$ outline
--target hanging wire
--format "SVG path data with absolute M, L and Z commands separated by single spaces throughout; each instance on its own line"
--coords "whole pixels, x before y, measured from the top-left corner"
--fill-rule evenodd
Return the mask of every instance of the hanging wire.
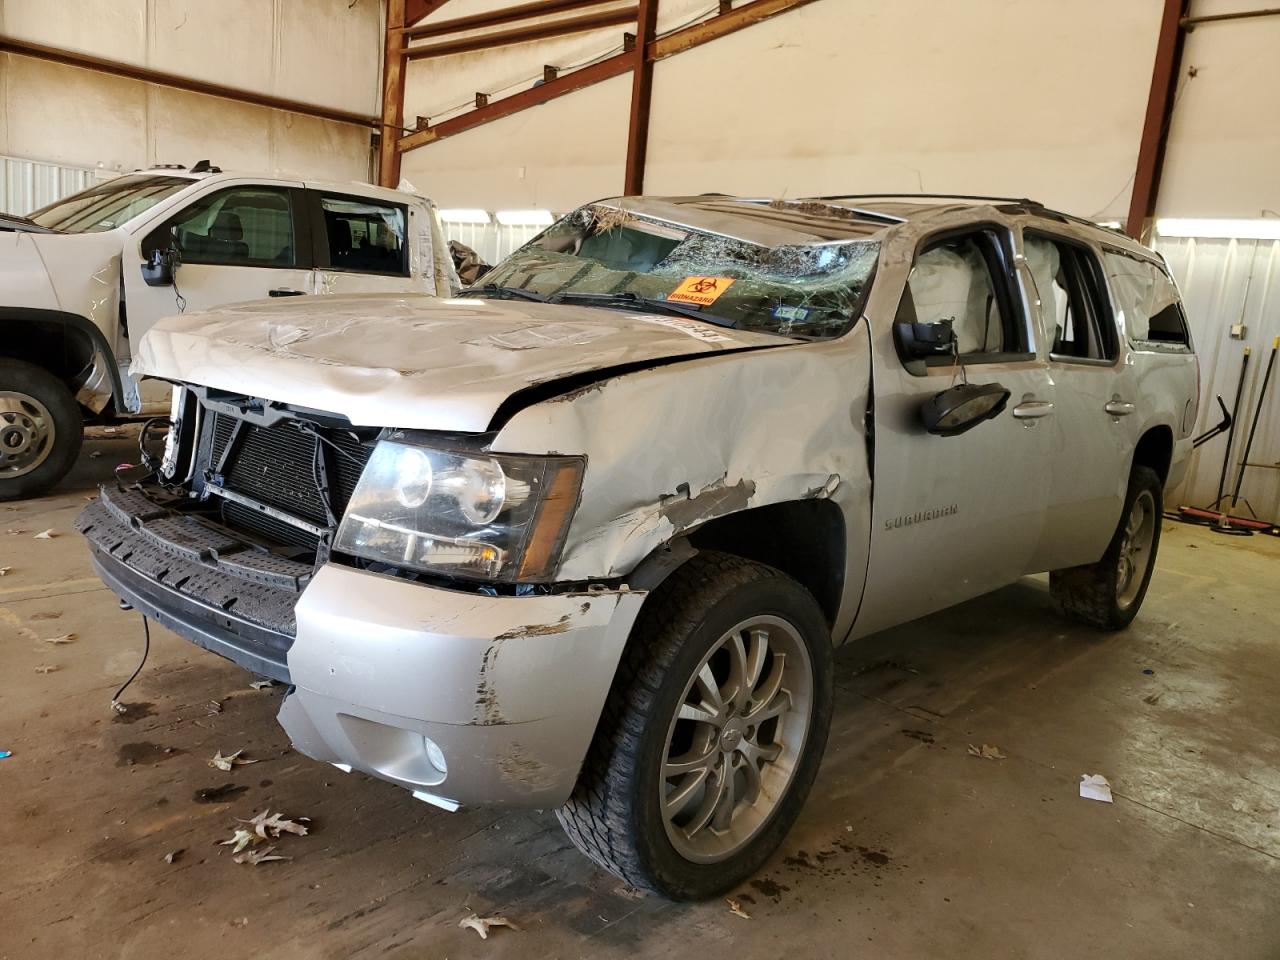
M 127 706 L 121 703 L 119 699 L 125 690 L 139 675 L 148 658 L 150 645 L 149 624 L 148 618 L 144 614 L 142 618 L 144 637 L 144 649 L 141 660 L 133 673 L 115 693 L 111 699 L 111 707 L 114 712 L 122 715 L 127 712 Z

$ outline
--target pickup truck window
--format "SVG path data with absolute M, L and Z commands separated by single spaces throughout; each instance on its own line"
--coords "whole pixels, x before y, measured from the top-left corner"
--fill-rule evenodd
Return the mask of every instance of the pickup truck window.
M 1172 280 L 1158 265 L 1112 250 L 1105 250 L 1104 257 L 1107 271 L 1126 332 L 1131 340 L 1157 346 L 1190 347 L 1188 328 L 1178 292 Z
M 172 228 L 176 229 L 182 260 L 188 263 L 241 266 L 292 267 L 297 265 L 296 248 L 290 190 L 273 187 L 246 186 L 228 188 L 200 198 L 148 234 L 142 244 L 142 255 L 147 258 L 153 250 L 169 246 Z
M 916 322 L 925 323 L 950 322 L 956 338 L 956 352 L 970 360 L 998 359 L 1009 354 L 1024 354 L 1030 349 L 1021 316 L 1015 311 L 1001 267 L 1003 258 L 1000 240 L 995 231 L 984 229 L 930 242 L 919 254 L 909 276 L 897 314 L 898 323 Z
M 1055 359 L 1113 361 L 1118 354 L 1118 338 L 1105 293 L 1105 283 L 1100 265 L 1093 251 L 1083 245 L 1045 234 L 1026 232 L 1024 236 L 1024 253 L 1033 278 L 1043 321 L 1052 341 L 1051 354 Z
M 328 242 L 329 264 L 332 269 L 384 274 L 408 275 L 405 239 L 406 209 L 400 205 L 322 195 L 320 203 Z
M 123 225 L 162 200 L 192 185 L 192 180 L 180 177 L 147 175 L 118 177 L 98 186 L 50 204 L 30 214 L 29 219 L 40 225 L 60 232 L 77 233 L 102 232 Z
M 671 303 L 671 312 L 699 312 L 710 322 L 759 332 L 798 337 L 828 338 L 840 335 L 856 322 L 879 255 L 878 241 L 854 240 L 807 244 L 767 246 L 598 204 L 569 214 L 486 274 L 476 292 L 493 291 L 496 296 L 522 291 L 531 299 L 561 300 L 624 309 L 658 310 Z

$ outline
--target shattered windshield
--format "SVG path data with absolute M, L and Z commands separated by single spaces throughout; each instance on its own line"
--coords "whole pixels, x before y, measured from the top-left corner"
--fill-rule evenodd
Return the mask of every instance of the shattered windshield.
M 570 213 L 486 274 L 474 292 L 632 309 L 681 313 L 733 328 L 798 337 L 832 337 L 841 334 L 855 322 L 879 252 L 878 241 L 854 240 L 798 245 L 765 246 L 599 204 Z
M 99 232 L 109 230 L 122 225 L 145 211 L 155 204 L 192 184 L 191 179 L 169 176 L 144 175 L 120 177 L 57 201 L 30 214 L 28 219 L 47 228 L 68 233 Z

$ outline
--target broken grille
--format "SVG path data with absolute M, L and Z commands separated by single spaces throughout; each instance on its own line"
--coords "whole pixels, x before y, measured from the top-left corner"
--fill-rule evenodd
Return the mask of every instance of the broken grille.
M 273 542 L 315 549 L 319 539 L 317 532 L 268 514 L 237 500 L 245 498 L 297 519 L 314 528 L 331 528 L 341 518 L 372 450 L 351 432 L 286 419 L 269 426 L 257 425 L 217 411 L 208 418 L 210 436 L 210 470 L 221 475 L 218 485 L 238 498 L 224 498 L 221 507 L 223 519 L 230 527 L 249 530 Z

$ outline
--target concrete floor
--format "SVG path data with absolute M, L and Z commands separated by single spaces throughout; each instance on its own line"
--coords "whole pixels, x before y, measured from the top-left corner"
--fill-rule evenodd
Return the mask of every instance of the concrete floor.
M 96 481 L 133 453 L 129 440 L 90 440 L 79 469 L 55 496 L 0 509 L 0 622 L 0 747 L 14 752 L 0 763 L 0 956 L 8 958 L 344 958 L 718 956 L 1061 958 L 1280 957 L 1280 612 L 1280 540 L 1220 538 L 1201 529 L 1167 523 L 1161 559 L 1145 609 L 1129 632 L 1106 637 L 1065 623 L 1053 614 L 1043 580 L 1031 580 L 848 648 L 839 657 L 836 716 L 826 761 L 802 819 L 772 863 L 735 897 L 752 919 L 734 917 L 724 902 L 680 906 L 630 892 L 575 853 L 549 813 L 441 812 L 386 784 L 293 755 L 274 719 L 281 690 L 252 691 L 247 673 L 157 628 L 150 661 L 125 698 L 131 711 L 114 718 L 107 702 L 140 654 L 141 627 L 92 576 L 83 546 L 70 525 Z M 236 822 L 267 808 L 312 820 L 312 835 L 282 840 L 283 862 L 237 866 L 224 846 Z M 472 912 L 507 915 L 521 930 L 496 930 L 485 943 L 457 923 Z M 1097 772 L 1111 779 L 1117 799 L 1110 806 L 1077 796 L 1079 775 Z M 206 765 L 207 757 L 240 749 L 262 762 L 223 773 Z M 228 784 L 238 791 L 220 803 L 197 802 L 198 791 Z M 967 745 L 996 745 L 1008 759 L 977 759 Z M 69 632 L 79 639 L 61 646 L 42 641 Z M 54 540 L 31 539 L 50 527 Z

